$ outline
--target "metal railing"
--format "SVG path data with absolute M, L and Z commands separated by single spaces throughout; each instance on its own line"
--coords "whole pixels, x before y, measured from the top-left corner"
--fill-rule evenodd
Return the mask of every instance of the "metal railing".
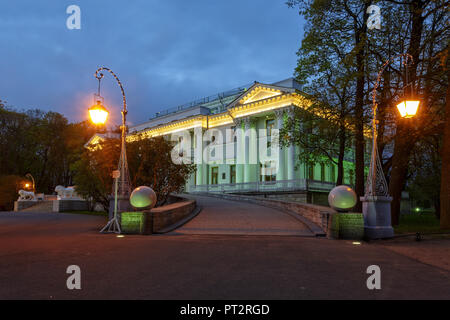
M 190 102 L 174 107 L 155 113 L 155 115 L 149 119 L 154 119 L 160 117 L 170 114 L 175 113 L 186 110 L 190 108 L 203 105 L 214 101 L 222 99 L 245 92 L 252 84 L 247 85 L 243 86 L 220 93 L 209 96 Z

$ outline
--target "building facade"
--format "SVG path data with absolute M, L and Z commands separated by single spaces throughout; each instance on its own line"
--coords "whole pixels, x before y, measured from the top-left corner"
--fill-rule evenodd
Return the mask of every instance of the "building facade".
M 195 164 L 196 169 L 186 185 L 186 192 L 255 192 L 259 193 L 282 192 L 328 192 L 335 184 L 338 168 L 332 164 L 327 165 L 322 163 L 307 165 L 298 161 L 299 147 L 294 145 L 283 146 L 279 131 L 285 124 L 288 118 L 294 116 L 295 108 L 306 108 L 310 102 L 302 95 L 300 85 L 292 78 L 272 84 L 254 83 L 247 87 L 239 88 L 184 105 L 173 109 L 158 113 L 149 121 L 129 128 L 128 141 L 142 137 L 164 136 L 174 141 L 173 160 Z M 354 165 L 352 161 L 344 161 L 344 184 L 354 185 Z M 105 137 L 96 134 L 88 143 L 94 144 Z

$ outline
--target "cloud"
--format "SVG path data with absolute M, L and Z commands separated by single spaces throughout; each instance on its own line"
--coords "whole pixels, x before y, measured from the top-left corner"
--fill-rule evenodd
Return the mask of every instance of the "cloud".
M 290 9 L 281 1 L 246 0 L 212 1 L 205 0 L 187 1 L 91 1 L 25 1 L 20 0 L 3 4 L 0 13 L 0 40 L 3 45 L 0 54 L 0 98 L 19 108 L 36 107 L 63 113 L 72 121 L 83 120 L 85 116 L 84 107 L 85 99 L 97 90 L 97 81 L 92 75 L 98 66 L 107 66 L 116 72 L 124 84 L 130 108 L 129 119 L 134 123 L 139 123 L 153 116 L 155 112 L 255 81 L 272 82 L 292 76 L 296 62 L 296 54 L 302 35 L 302 20 L 295 10 Z M 102 93 L 112 105 L 113 110 L 119 111 L 121 99 L 119 90 L 111 77 L 105 75 L 102 85 Z M 80 5 L 82 15 L 81 30 L 68 30 L 65 23 L 68 16 L 65 11 L 69 4 Z

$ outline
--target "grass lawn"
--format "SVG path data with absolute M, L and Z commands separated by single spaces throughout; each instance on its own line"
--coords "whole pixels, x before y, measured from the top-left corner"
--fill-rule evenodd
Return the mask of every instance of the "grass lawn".
M 415 233 L 419 232 L 422 233 L 429 233 L 450 232 L 450 230 L 446 230 L 440 229 L 439 221 L 433 213 L 413 213 L 409 214 L 402 214 L 400 217 L 400 221 L 399 225 L 394 227 L 395 232 L 396 234 Z

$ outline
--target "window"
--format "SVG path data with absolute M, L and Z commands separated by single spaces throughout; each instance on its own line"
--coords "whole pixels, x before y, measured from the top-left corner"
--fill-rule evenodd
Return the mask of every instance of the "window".
M 263 164 L 265 165 L 260 164 L 260 181 L 276 181 L 276 174 L 275 165 L 274 161 L 267 161 Z
M 274 129 L 275 125 L 275 120 L 273 119 L 267 119 L 265 125 L 266 123 L 266 136 L 268 137 L 267 142 L 267 156 L 271 157 L 271 140 L 272 130 Z
M 331 177 L 330 178 L 331 182 L 336 183 L 335 169 L 335 165 L 333 164 L 331 164 L 330 173 Z
M 230 183 L 236 183 L 236 165 L 231 165 L 230 168 Z
M 321 168 L 321 181 L 324 182 L 325 180 L 325 164 L 322 163 L 320 164 Z
M 218 184 L 218 167 L 212 167 L 211 170 L 211 184 Z
M 232 126 L 231 128 L 232 132 L 232 134 L 231 138 L 233 142 L 236 142 L 237 141 L 236 132 L 236 126 Z
M 272 131 L 274 128 L 275 124 L 275 120 L 273 119 L 269 119 L 267 120 L 266 121 L 266 134 L 267 136 L 271 136 L 272 132 Z
M 308 179 L 313 180 L 314 180 L 314 165 L 312 164 L 308 166 Z

